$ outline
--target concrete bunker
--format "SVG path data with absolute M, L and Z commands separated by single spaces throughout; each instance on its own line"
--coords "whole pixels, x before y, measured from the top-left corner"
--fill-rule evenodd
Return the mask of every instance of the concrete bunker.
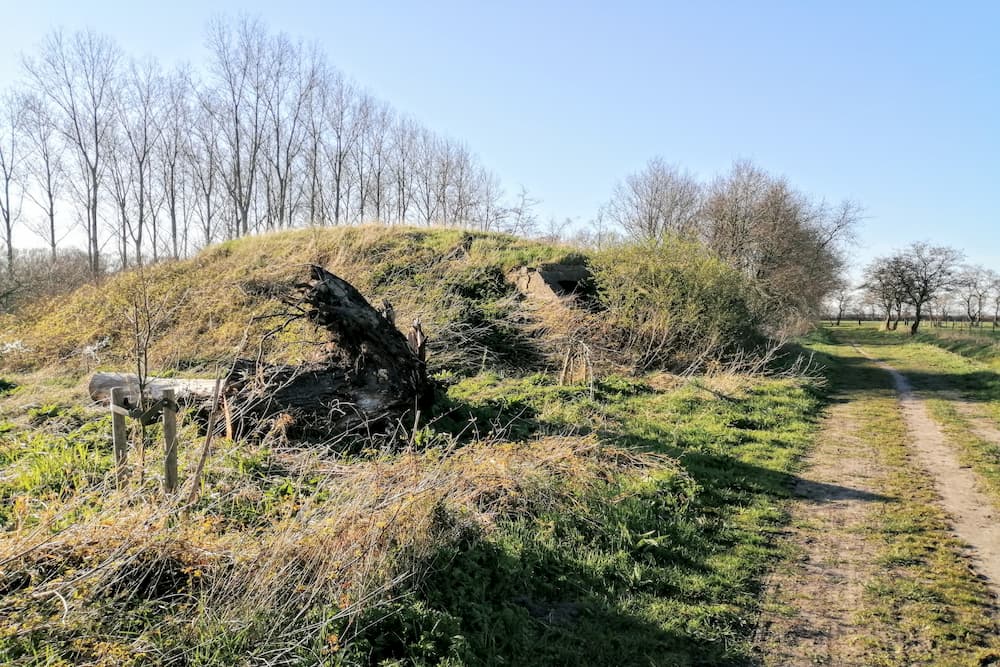
M 512 271 L 508 277 L 526 296 L 539 299 L 556 300 L 589 294 L 593 289 L 592 276 L 587 266 L 580 264 L 542 264 L 535 267 L 522 266 Z

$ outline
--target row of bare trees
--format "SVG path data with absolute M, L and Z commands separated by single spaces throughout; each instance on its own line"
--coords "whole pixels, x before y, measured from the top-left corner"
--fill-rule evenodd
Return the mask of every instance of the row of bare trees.
M 856 290 L 845 287 L 837 292 L 831 303 L 838 323 L 849 312 L 854 312 L 859 319 L 881 317 L 887 330 L 895 330 L 901 320 L 910 322 L 911 333 L 916 333 L 924 320 L 931 319 L 936 323 L 964 321 L 971 327 L 981 327 L 984 321 L 990 320 L 994 329 L 1000 327 L 1000 273 L 979 265 L 962 264 L 963 254 L 954 248 L 915 243 L 889 256 L 876 259 L 865 268 L 863 284 Z
M 964 256 L 961 251 L 945 246 L 934 246 L 924 242 L 917 242 L 886 257 L 876 259 L 866 267 L 863 282 L 855 299 L 855 309 L 862 313 L 867 304 L 873 318 L 876 312 L 881 314 L 886 329 L 895 330 L 902 319 L 910 323 L 910 333 L 917 333 L 922 322 L 929 318 L 941 321 L 954 319 L 957 313 L 963 312 L 972 326 L 979 326 L 991 307 L 995 327 L 1000 316 L 1000 276 L 993 271 L 980 266 L 962 264 Z M 844 289 L 837 297 L 838 321 L 851 305 L 852 296 L 849 290 Z
M 658 158 L 617 185 L 601 216 L 622 228 L 633 239 L 644 241 L 681 237 L 698 240 L 744 274 L 760 291 L 767 319 L 776 325 L 816 317 L 825 299 L 842 284 L 845 247 L 862 215 L 860 206 L 848 200 L 834 206 L 802 194 L 781 177 L 772 175 L 746 159 L 735 162 L 730 170 L 706 183 Z
M 82 229 L 91 273 L 168 257 L 177 258 L 213 241 L 279 228 L 377 221 L 392 223 L 460 225 L 486 230 L 525 231 L 533 222 L 530 199 L 524 191 L 507 198 L 499 181 L 465 145 L 434 133 L 346 79 L 318 50 L 271 31 L 254 19 L 218 20 L 208 26 L 204 64 L 166 69 L 156 60 L 128 58 L 112 39 L 92 31 L 50 33 L 35 52 L 24 57 L 24 82 L 2 96 L 0 120 L 0 208 L 6 272 L 15 271 L 15 239 L 22 227 L 44 241 L 53 260 L 71 229 Z

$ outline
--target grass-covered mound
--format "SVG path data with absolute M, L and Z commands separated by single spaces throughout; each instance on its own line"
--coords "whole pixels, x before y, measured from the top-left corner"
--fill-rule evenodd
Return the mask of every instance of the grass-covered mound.
M 818 402 L 806 380 L 604 373 L 582 383 L 559 384 L 552 351 L 579 344 L 628 371 L 690 363 L 706 356 L 706 341 L 721 340 L 714 353 L 753 344 L 753 323 L 744 286 L 731 271 L 694 247 L 672 244 L 575 256 L 573 251 L 499 235 L 370 227 L 290 232 L 221 244 L 192 259 L 119 276 L 19 314 L 4 333 L 0 394 L 0 663 L 30 665 L 429 664 L 743 664 L 750 660 L 761 578 L 777 554 L 769 535 L 783 522 L 782 503 L 795 462 L 807 445 Z M 144 447 L 135 429 L 127 484 L 116 489 L 107 410 L 87 404 L 77 383 L 85 360 L 130 369 L 136 300 L 148 301 L 157 331 L 150 338 L 150 369 L 155 373 L 207 371 L 248 350 L 276 361 L 297 361 L 311 354 L 312 331 L 297 323 L 258 344 L 308 263 L 321 263 L 351 281 L 374 302 L 391 299 L 401 325 L 419 315 L 432 340 L 431 358 L 443 391 L 419 430 L 401 424 L 403 448 L 379 449 L 362 440 L 349 457 L 295 446 L 218 439 L 212 448 L 195 503 L 186 503 L 203 440 L 189 414 L 180 433 L 182 493 L 170 497 L 161 491 L 162 447 Z M 595 289 L 578 309 L 553 301 L 533 304 L 505 278 L 516 266 L 582 261 L 593 266 Z M 156 425 L 148 430 L 149 444 L 160 442 Z
M 750 348 L 758 342 L 752 289 L 740 275 L 695 244 L 680 241 L 588 252 L 508 236 L 447 229 L 422 229 L 369 226 L 299 230 L 246 238 L 213 246 L 191 259 L 118 274 L 100 283 L 22 309 L 16 317 L 6 316 L 0 339 L 0 368 L 24 370 L 54 365 L 79 371 L 95 367 L 134 369 L 136 340 L 149 352 L 149 367 L 160 372 L 209 373 L 239 356 L 294 363 L 311 358 L 317 351 L 317 335 L 302 318 L 287 324 L 290 307 L 282 301 L 308 276 L 307 264 L 321 264 L 352 283 L 377 307 L 386 299 L 394 305 L 397 325 L 404 330 L 419 317 L 428 336 L 430 369 L 463 375 L 487 369 L 533 371 L 558 365 L 563 350 L 582 343 L 603 370 L 644 370 L 667 367 L 681 368 Z M 585 264 L 593 269 L 592 293 L 574 310 L 550 302 L 532 303 L 507 277 L 517 267 L 550 264 Z
M 385 298 L 393 304 L 401 329 L 419 316 L 428 335 L 432 365 L 462 371 L 486 363 L 491 366 L 518 366 L 531 359 L 532 345 L 525 337 L 517 290 L 506 278 L 506 273 L 518 266 L 578 261 L 577 253 L 569 249 L 497 234 L 481 234 L 449 229 L 418 229 L 368 226 L 299 230 L 245 238 L 213 246 L 189 260 L 159 264 L 141 271 L 129 271 L 62 297 L 27 307 L 8 323 L 0 337 L 0 365 L 30 369 L 55 363 L 92 363 L 129 368 L 135 328 L 134 302 L 148 303 L 154 326 L 150 356 L 150 368 L 184 370 L 225 364 L 237 355 L 257 356 L 261 336 L 280 325 L 289 309 L 281 300 L 308 277 L 307 264 L 321 264 L 352 283 L 376 306 Z M 315 336 L 307 323 L 299 320 L 268 340 L 264 356 L 276 362 L 298 362 L 314 353 Z

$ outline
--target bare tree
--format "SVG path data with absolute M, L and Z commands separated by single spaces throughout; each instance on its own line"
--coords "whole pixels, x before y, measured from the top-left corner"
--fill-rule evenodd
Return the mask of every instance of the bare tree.
M 833 297 L 836 313 L 835 326 L 840 326 L 842 320 L 845 314 L 851 306 L 852 300 L 852 291 L 849 285 L 843 284 L 838 288 Z
M 303 52 L 301 46 L 293 44 L 285 35 L 277 35 L 269 41 L 272 66 L 265 93 L 265 106 L 268 137 L 265 153 L 269 173 L 273 180 L 268 205 L 268 219 L 271 226 L 291 226 L 293 221 L 293 172 L 300 155 L 305 148 L 307 137 L 307 114 L 310 109 L 310 99 L 315 90 L 318 70 L 318 61 Z
M 1000 275 L 995 271 L 991 270 L 987 272 L 990 286 L 990 299 L 992 300 L 993 312 L 992 325 L 994 329 L 1000 327 Z
M 6 93 L 0 100 L 0 215 L 3 225 L 1 229 L 6 250 L 6 271 L 9 279 L 13 279 L 15 269 L 13 240 L 14 226 L 21 216 L 24 190 L 22 168 L 25 157 L 26 148 L 22 142 L 22 135 L 25 115 L 24 110 L 24 99 L 12 93 Z
M 824 300 L 834 291 L 841 280 L 845 262 L 843 247 L 861 213 L 850 203 L 832 209 L 823 202 L 816 202 L 795 190 L 782 178 L 774 177 L 748 161 L 737 161 L 728 174 L 716 178 L 708 189 L 700 220 L 702 241 L 719 256 L 754 282 L 762 293 L 761 308 L 767 311 L 763 319 L 777 323 L 815 318 Z
M 420 221 L 426 225 L 431 225 L 438 217 L 438 210 L 439 202 L 436 195 L 436 185 L 437 179 L 436 172 L 438 145 L 438 139 L 431 133 L 425 129 L 420 132 L 417 148 L 418 152 L 415 185 L 415 204 L 420 216 Z
M 188 217 L 186 213 L 189 205 L 185 196 L 189 188 L 187 171 L 184 167 L 184 160 L 192 156 L 192 125 L 194 118 L 191 106 L 191 82 L 189 72 L 180 68 L 162 79 L 162 91 L 163 101 L 159 132 L 159 140 L 156 145 L 155 158 L 159 164 L 160 183 L 170 223 L 170 256 L 177 260 L 182 254 L 187 242 Z
M 527 237 L 537 233 L 537 217 L 535 209 L 540 202 L 529 195 L 527 188 L 522 185 L 519 189 L 516 198 L 510 207 L 506 218 L 504 231 L 508 233 Z
M 367 149 L 358 157 L 367 163 L 366 175 L 368 182 L 364 190 L 370 205 L 373 221 L 384 222 L 387 196 L 392 192 L 386 180 L 390 173 L 389 160 L 392 148 L 392 127 L 395 121 L 391 108 L 381 102 L 373 102 L 369 110 L 366 127 L 367 133 L 366 141 L 361 144 Z M 362 201 L 362 211 L 366 207 Z
M 477 196 L 476 212 L 472 215 L 474 219 L 473 226 L 482 231 L 497 231 L 502 229 L 510 210 L 502 204 L 503 192 L 499 177 L 487 170 L 481 169 L 478 174 L 478 180 L 474 186 Z
M 392 166 L 394 185 L 395 220 L 400 223 L 408 221 L 415 194 L 414 182 L 417 165 L 417 159 L 419 128 L 415 122 L 408 118 L 403 117 L 398 119 L 394 127 L 394 134 L 392 144 L 394 153 Z
M 970 327 L 981 325 L 984 310 L 992 289 L 992 276 L 984 267 L 972 265 L 965 265 L 957 274 L 955 280 L 955 288 L 964 305 Z
M 99 203 L 104 153 L 115 119 L 114 108 L 120 52 L 116 44 L 107 37 L 92 31 L 82 31 L 68 37 L 62 32 L 51 33 L 43 43 L 38 58 L 24 58 L 24 67 L 37 91 L 50 103 L 56 116 L 56 125 L 75 150 L 85 197 L 87 248 L 92 273 L 96 276 L 101 272 L 99 229 Z
M 359 106 L 356 101 L 356 91 L 338 72 L 329 71 L 321 80 L 325 94 L 326 104 L 321 108 L 325 113 L 327 130 L 329 135 L 324 143 L 324 151 L 332 182 L 332 216 L 333 224 L 338 225 L 348 217 L 348 208 L 351 197 L 350 159 L 354 152 L 362 125 L 358 120 Z
M 565 242 L 568 234 L 573 223 L 572 219 L 567 217 L 562 219 L 551 216 L 547 221 L 544 229 L 540 234 L 538 238 L 543 241 L 550 243 L 561 243 Z
M 57 258 L 57 246 L 66 233 L 56 229 L 56 203 L 62 192 L 65 175 L 64 150 L 52 114 L 45 101 L 36 96 L 27 96 L 25 100 L 25 135 L 30 145 L 30 158 L 26 161 L 30 185 L 25 191 L 27 196 L 43 212 L 44 222 L 38 223 L 28 222 L 29 229 L 47 244 L 53 264 Z
M 761 224 L 763 201 L 771 185 L 771 180 L 768 174 L 749 161 L 737 161 L 727 175 L 717 177 L 710 186 L 703 209 L 702 237 L 707 245 L 741 272 L 750 275 L 756 273 L 754 240 L 759 236 L 757 229 Z
M 211 71 L 214 84 L 202 92 L 201 103 L 214 117 L 222 137 L 221 175 L 233 207 L 236 235 L 247 235 L 251 230 L 250 215 L 256 193 L 255 188 L 259 174 L 259 164 L 264 143 L 266 88 L 271 77 L 273 63 L 266 61 L 269 55 L 268 42 L 263 26 L 257 21 L 244 17 L 233 27 L 221 20 L 214 21 L 209 27 L 208 46 L 212 54 Z
M 910 334 L 916 334 L 922 321 L 924 307 L 932 299 L 955 285 L 957 267 L 963 256 L 961 252 L 953 248 L 941 246 L 931 246 L 927 243 L 917 242 L 899 254 L 900 279 L 902 290 L 905 295 L 905 302 L 914 308 Z
M 898 317 L 905 294 L 902 283 L 902 276 L 904 269 L 898 256 L 875 259 L 865 270 L 864 283 L 862 287 L 873 305 L 877 305 L 884 312 L 884 329 L 889 330 L 894 329 L 893 320 L 894 313 Z
M 638 240 L 660 240 L 667 234 L 689 237 L 698 231 L 700 210 L 703 196 L 703 187 L 690 173 L 681 171 L 678 167 L 667 164 L 660 158 L 652 158 L 642 171 L 630 175 L 615 187 L 610 202 L 605 206 L 606 215 L 620 226 L 632 237 Z
M 197 203 L 194 209 L 199 220 L 199 224 L 203 245 L 210 244 L 217 234 L 218 212 L 222 204 L 217 202 L 221 188 L 220 133 L 216 117 L 203 108 L 197 108 L 194 112 L 194 130 L 188 147 L 190 176 L 194 183 L 195 196 Z
M 162 113 L 159 103 L 163 86 L 162 76 L 155 61 L 146 61 L 139 63 L 132 61 L 117 104 L 121 130 L 127 154 L 124 159 L 131 163 L 127 176 L 131 179 L 130 187 L 122 188 L 126 195 L 130 194 L 134 215 L 132 219 L 123 218 L 134 246 L 135 260 L 140 266 L 143 262 L 144 236 L 147 230 L 147 224 L 156 219 L 152 214 L 152 165 L 154 149 L 160 141 L 163 127 L 161 120 Z M 154 227 L 150 246 L 154 262 L 159 258 Z
M 121 269 L 128 269 L 132 237 L 134 233 L 131 218 L 131 190 L 135 184 L 134 163 L 130 158 L 124 133 L 117 131 L 106 142 L 105 168 L 110 176 L 110 184 L 109 191 L 117 212 L 118 222 L 114 235 L 118 251 L 118 262 Z

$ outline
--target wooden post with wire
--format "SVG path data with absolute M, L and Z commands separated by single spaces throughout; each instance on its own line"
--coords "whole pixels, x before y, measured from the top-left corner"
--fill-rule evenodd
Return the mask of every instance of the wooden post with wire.
M 129 413 L 126 404 L 126 389 L 122 387 L 113 387 L 110 393 L 110 404 L 112 416 L 112 433 L 116 471 L 116 480 L 119 487 L 124 483 L 128 444 L 127 440 L 126 417 Z
M 173 389 L 165 389 L 163 393 L 163 405 L 162 412 L 165 449 L 164 490 L 168 493 L 173 493 L 177 487 L 178 478 L 177 455 L 177 405 L 175 401 L 175 393 Z

